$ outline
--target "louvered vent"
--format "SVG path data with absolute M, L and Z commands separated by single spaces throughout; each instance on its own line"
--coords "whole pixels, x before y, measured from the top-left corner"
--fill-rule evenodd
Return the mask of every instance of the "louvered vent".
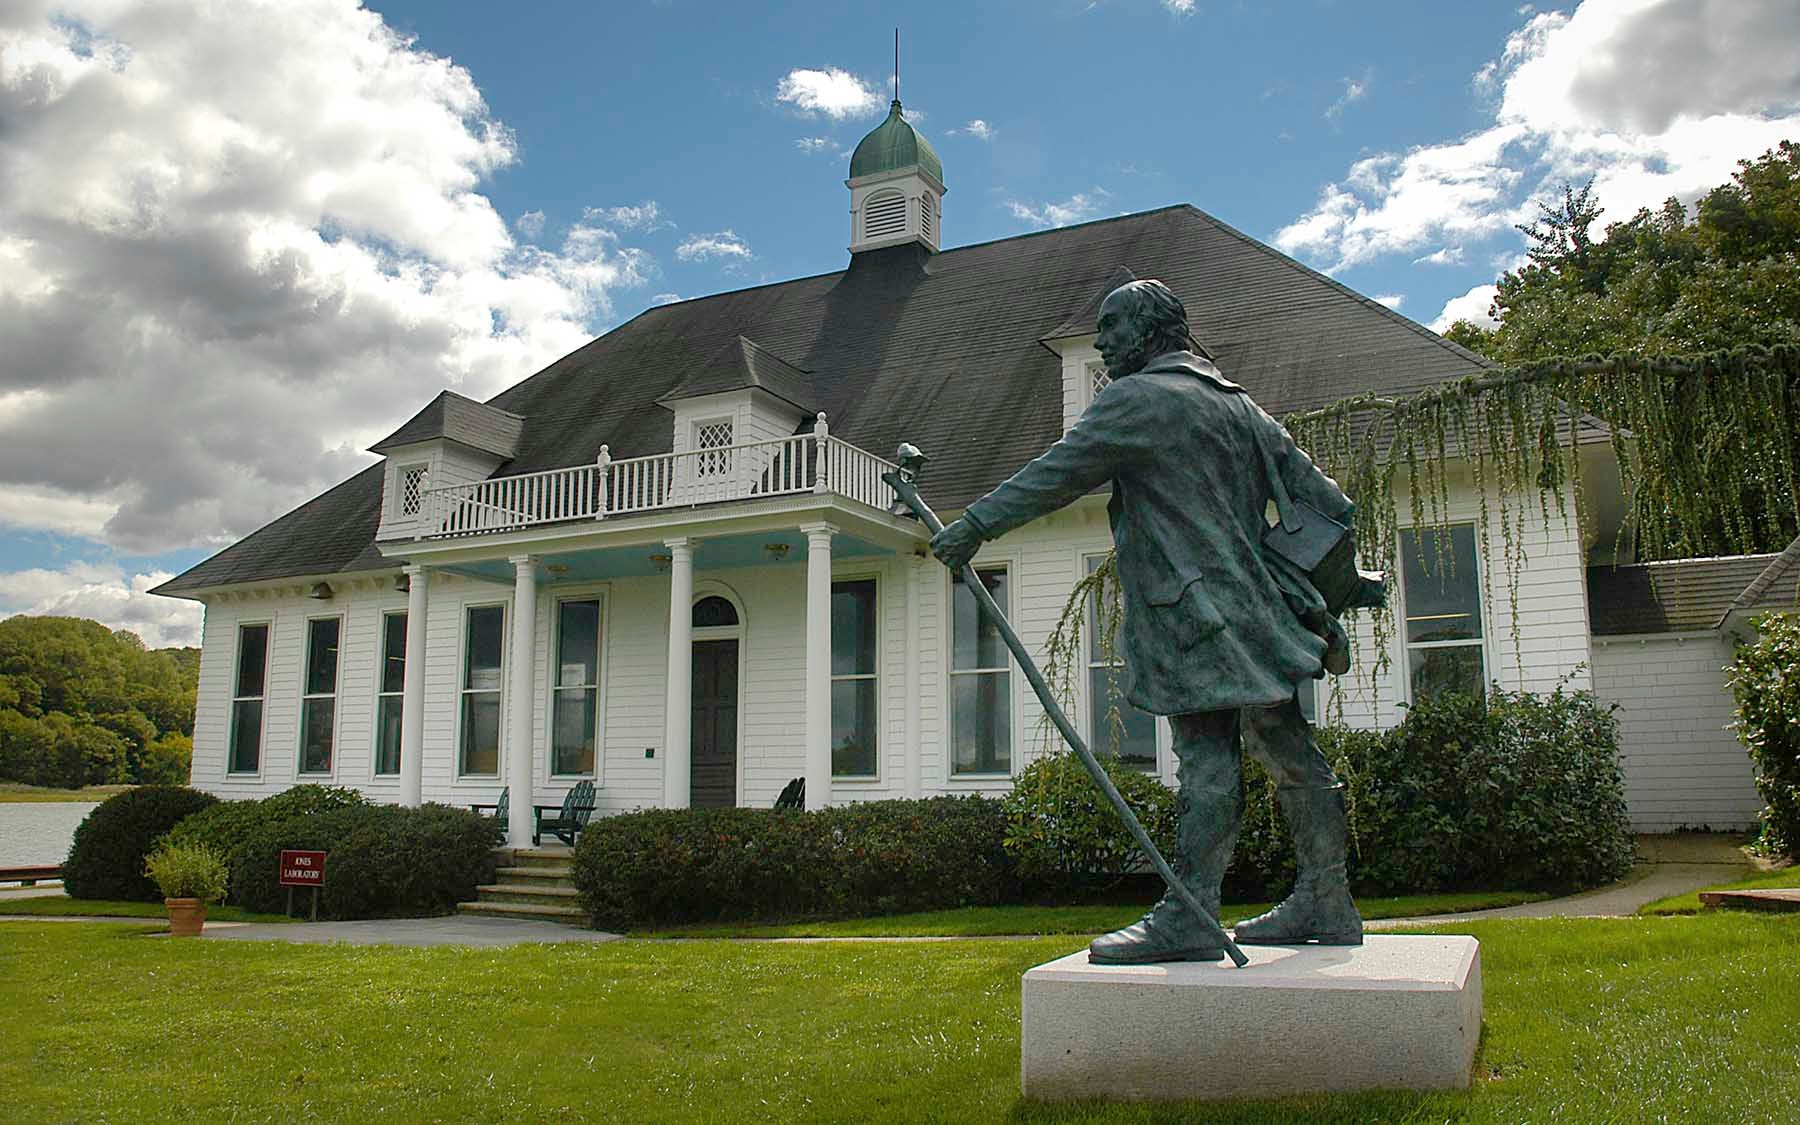
M 864 203 L 864 237 L 871 240 L 904 233 L 906 229 L 906 198 L 900 191 L 890 190 L 872 194 Z
M 920 226 L 921 232 L 925 239 L 935 245 L 936 239 L 935 226 L 936 222 L 935 205 L 934 197 L 927 192 L 920 197 Z

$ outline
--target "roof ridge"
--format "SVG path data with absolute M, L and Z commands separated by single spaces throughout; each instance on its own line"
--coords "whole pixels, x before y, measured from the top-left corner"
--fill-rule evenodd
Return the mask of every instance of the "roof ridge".
M 1790 568 L 1796 560 L 1800 560 L 1800 536 L 1797 536 L 1783 551 L 1774 555 L 1772 561 L 1752 579 L 1733 601 L 1715 627 L 1722 627 L 1733 612 L 1753 606 L 1784 571 Z

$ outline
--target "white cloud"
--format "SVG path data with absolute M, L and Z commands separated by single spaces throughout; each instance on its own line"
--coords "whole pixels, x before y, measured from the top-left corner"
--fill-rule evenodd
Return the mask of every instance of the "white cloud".
M 672 222 L 662 217 L 658 203 L 652 199 L 634 206 L 618 206 L 610 208 L 592 208 L 584 210 L 584 219 L 604 223 L 609 227 L 629 231 L 661 229 L 674 226 Z
M 951 129 L 946 132 L 951 135 L 960 134 L 970 136 L 982 141 L 991 141 L 994 131 L 990 123 L 982 119 L 973 119 L 960 129 Z
M 516 160 L 515 143 L 464 69 L 420 50 L 348 0 L 222 5 L 204 0 L 126 6 L 110 0 L 6 6 L 0 21 L 0 315 L 0 522 L 77 534 L 139 553 L 232 541 L 369 463 L 363 450 L 447 386 L 482 399 L 588 340 L 620 291 L 642 284 L 656 264 L 589 215 L 554 249 L 519 243 L 481 188 L 484 180 Z
M 1406 299 L 1404 294 L 1385 294 L 1374 296 L 1372 300 L 1392 310 L 1397 311 L 1402 307 Z
M 1276 246 L 1335 271 L 1385 256 L 1487 238 L 1535 216 L 1533 201 L 1593 176 L 1606 221 L 1617 221 L 1673 195 L 1689 199 L 1728 179 L 1739 159 L 1751 157 L 1800 132 L 1800 69 L 1792 65 L 1792 44 L 1800 39 L 1800 6 L 1789 0 L 1586 0 L 1572 13 L 1531 13 L 1494 60 L 1475 75 L 1475 89 L 1494 99 L 1494 123 L 1461 139 L 1372 156 L 1354 164 L 1342 181 L 1326 186 L 1314 208 L 1274 235 Z
M 522 213 L 518 216 L 514 223 L 515 228 L 526 237 L 534 240 L 541 236 L 546 223 L 546 216 L 543 210 L 533 210 Z
M 808 154 L 818 153 L 829 147 L 831 143 L 828 138 L 821 136 L 815 137 L 802 137 L 795 140 L 796 147 Z
M 1428 325 L 1433 331 L 1442 332 L 1459 320 L 1467 320 L 1482 328 L 1489 329 L 1497 328 L 1500 322 L 1490 315 L 1491 304 L 1497 292 L 1497 287 L 1490 284 L 1475 286 L 1462 295 L 1447 300 L 1438 317 Z
M 173 576 L 162 572 L 128 574 L 114 563 L 74 562 L 59 570 L 37 568 L 0 574 L 0 617 L 22 614 L 93 618 L 113 629 L 126 629 L 135 633 L 150 647 L 199 646 L 203 607 L 198 603 L 152 595 L 147 591 Z
M 1366 97 L 1372 77 L 1366 73 L 1362 78 L 1342 78 L 1343 90 L 1339 97 L 1325 110 L 1324 115 L 1328 120 L 1337 121 L 1348 107 Z
M 678 302 L 685 299 L 681 294 L 674 292 L 662 292 L 652 295 L 649 304 L 653 307 Z
M 819 113 L 837 120 L 868 114 L 881 106 L 882 100 L 876 90 L 856 76 L 835 66 L 822 69 L 794 69 L 781 78 L 777 86 L 776 99 L 806 112 Z
M 1103 188 L 1095 187 L 1089 191 L 1077 193 L 1060 202 L 1052 201 L 1035 203 L 1008 198 L 1005 205 L 1014 218 L 1037 227 L 1057 227 L 1081 222 L 1095 216 L 1111 194 Z
M 1432 253 L 1413 259 L 1413 265 L 1438 265 L 1443 266 L 1460 265 L 1466 260 L 1463 246 L 1442 247 Z
M 706 261 L 714 259 L 748 260 L 754 256 L 747 244 L 729 229 L 711 234 L 698 234 L 690 236 L 679 245 L 675 252 L 677 258 L 683 261 Z
M 1173 14 L 1184 16 L 1192 15 L 1196 6 L 1196 0 L 1163 0 L 1164 7 Z

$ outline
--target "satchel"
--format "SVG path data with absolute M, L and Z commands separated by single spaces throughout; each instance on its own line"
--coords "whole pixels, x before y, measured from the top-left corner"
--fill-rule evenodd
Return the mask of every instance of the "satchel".
M 1278 521 L 1266 529 L 1262 538 L 1264 548 L 1283 558 L 1305 573 L 1325 602 L 1328 612 L 1335 617 L 1351 608 L 1380 606 L 1384 600 L 1383 575 L 1362 573 L 1356 568 L 1354 539 L 1351 529 L 1304 500 L 1292 498 L 1259 434 L 1259 444 L 1267 480 L 1278 512 Z

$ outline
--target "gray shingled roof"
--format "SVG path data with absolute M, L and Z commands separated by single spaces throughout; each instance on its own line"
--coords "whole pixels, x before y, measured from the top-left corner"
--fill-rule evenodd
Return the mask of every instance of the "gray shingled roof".
M 1746 588 L 1782 556 L 1775 553 L 1599 567 L 1588 568 L 1590 629 L 1595 636 L 1707 631 L 1715 628 Z
M 813 392 L 806 372 L 766 350 L 747 337 L 740 335 L 727 343 L 706 363 L 700 364 L 686 380 L 658 401 L 666 403 L 685 398 L 752 387 L 759 388 L 789 403 L 809 415 L 815 412 Z
M 1486 361 L 1192 207 L 1178 206 L 933 253 L 913 244 L 856 254 L 844 271 L 653 307 L 496 396 L 489 405 L 525 418 L 516 456 L 496 474 L 519 473 L 591 462 L 603 443 L 620 459 L 669 451 L 672 433 L 663 399 L 742 335 L 805 373 L 815 407 L 828 412 L 833 435 L 883 456 L 907 439 L 934 459 L 923 492 L 939 511 L 958 510 L 1004 479 L 1061 435 L 1061 361 L 1039 342 L 1094 300 L 1120 268 L 1165 281 L 1186 303 L 1195 336 L 1209 345 L 1223 371 L 1275 414 L 1316 407 L 1362 392 L 1404 394 L 1487 369 Z M 372 467 L 158 588 L 163 594 L 264 579 L 362 569 L 383 565 L 373 545 L 382 475 Z
M 382 453 L 392 448 L 435 439 L 444 439 L 509 460 L 516 455 L 524 426 L 524 417 L 446 390 L 392 434 L 369 448 L 371 452 Z
M 1733 601 L 1720 616 L 1717 625 L 1722 627 L 1731 613 L 1776 609 L 1792 611 L 1800 607 L 1800 536 L 1792 542 L 1763 569 Z

